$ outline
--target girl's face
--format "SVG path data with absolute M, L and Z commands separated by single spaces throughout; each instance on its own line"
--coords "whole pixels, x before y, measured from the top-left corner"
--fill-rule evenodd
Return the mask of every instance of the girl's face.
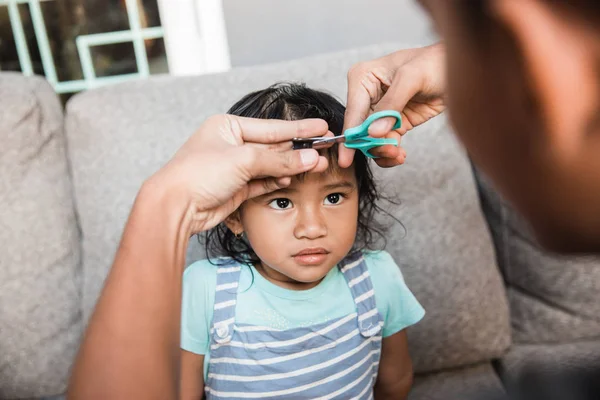
M 303 175 L 302 179 L 294 178 L 288 188 L 246 201 L 241 207 L 239 213 L 227 223 L 234 232 L 244 231 L 250 244 L 261 262 L 260 266 L 268 279 L 277 282 L 282 286 L 297 289 L 307 289 L 314 286 L 340 261 L 348 254 L 354 242 L 357 230 L 358 208 L 358 187 L 353 167 L 344 169 L 339 168 L 319 174 L 315 173 Z

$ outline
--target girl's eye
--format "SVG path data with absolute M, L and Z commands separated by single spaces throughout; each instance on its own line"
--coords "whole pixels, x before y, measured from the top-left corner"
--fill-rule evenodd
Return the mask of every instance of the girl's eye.
M 290 200 L 285 198 L 279 198 L 272 200 L 269 204 L 269 206 L 274 209 L 286 209 L 290 208 L 292 204 Z
M 334 193 L 327 195 L 324 201 L 324 204 L 327 205 L 335 205 L 340 203 L 343 199 L 343 195 L 340 193 Z

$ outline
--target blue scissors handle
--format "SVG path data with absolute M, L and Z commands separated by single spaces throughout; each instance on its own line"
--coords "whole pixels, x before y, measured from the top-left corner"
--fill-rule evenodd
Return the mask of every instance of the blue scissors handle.
M 358 126 L 346 129 L 342 135 L 330 137 L 296 138 L 292 139 L 293 149 L 301 149 L 312 148 L 317 149 L 329 147 L 334 143 L 343 143 L 348 148 L 359 150 L 366 156 L 370 158 L 378 158 L 369 152 L 373 148 L 385 145 L 391 145 L 398 146 L 397 139 L 379 138 L 369 137 L 368 132 L 370 125 L 379 119 L 390 117 L 395 118 L 396 122 L 392 129 L 397 129 L 401 127 L 402 120 L 399 112 L 392 110 L 384 110 L 370 115 L 363 123 Z
M 369 152 L 370 150 L 376 147 L 387 145 L 399 146 L 396 139 L 374 138 L 368 136 L 368 130 L 372 123 L 382 118 L 392 117 L 396 119 L 396 122 L 393 127 L 393 130 L 401 128 L 402 119 L 400 113 L 394 110 L 384 110 L 372 114 L 360 125 L 352 128 L 348 128 L 344 133 L 346 139 L 345 146 L 352 149 L 359 150 L 366 156 L 370 158 L 378 158 Z

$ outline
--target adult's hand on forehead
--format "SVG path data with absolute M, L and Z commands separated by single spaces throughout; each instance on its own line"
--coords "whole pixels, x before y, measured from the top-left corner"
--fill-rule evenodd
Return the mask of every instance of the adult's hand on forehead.
M 219 115 L 209 118 L 175 155 L 170 162 L 149 180 L 149 184 L 179 191 L 187 201 L 190 235 L 212 228 L 223 220 L 245 200 L 288 186 L 292 176 L 309 171 L 319 172 L 327 169 L 328 161 L 312 149 L 292 150 L 291 139 L 295 137 L 306 137 L 321 136 L 328 133 L 328 125 L 324 120 L 312 119 L 295 121 L 265 120 L 247 118 L 228 115 Z
M 395 122 L 393 118 L 381 119 L 372 124 L 369 130 L 370 136 L 393 138 L 400 142 L 402 135 L 414 127 L 423 123 L 441 113 L 446 108 L 443 97 L 445 89 L 445 74 L 444 70 L 445 54 L 443 43 L 426 47 L 402 50 L 374 60 L 356 64 L 348 71 L 348 95 L 344 126 L 344 130 L 362 123 L 371 113 L 383 110 L 396 110 L 402 114 L 402 127 L 396 131 L 391 130 Z M 403 163 L 407 153 L 400 147 L 388 145 L 373 150 L 372 153 L 379 157 L 374 161 L 382 167 L 392 167 Z M 344 167 L 351 165 L 355 151 L 339 145 L 339 166 Z
M 189 240 L 192 234 L 209 229 L 223 220 L 245 200 L 290 185 L 291 176 L 308 171 L 324 171 L 328 161 L 314 149 L 292 150 L 291 138 L 328 135 L 328 124 L 322 120 L 284 121 L 248 119 L 229 115 L 218 115 L 205 121 L 168 163 L 143 184 L 130 214 L 112 267 L 89 324 L 74 367 L 69 387 L 69 399 L 105 398 L 176 398 L 179 384 L 179 357 L 182 279 Z M 115 375 L 113 371 L 135 371 L 135 373 Z M 144 340 L 139 340 L 139 331 L 145 331 Z

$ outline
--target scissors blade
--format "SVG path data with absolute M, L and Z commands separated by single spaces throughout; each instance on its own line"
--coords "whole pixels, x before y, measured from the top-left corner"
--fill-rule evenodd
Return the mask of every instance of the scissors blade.
M 293 149 L 305 149 L 309 148 L 318 149 L 330 147 L 332 144 L 337 143 L 345 142 L 346 138 L 342 135 L 337 136 L 329 137 L 298 138 L 292 138 Z

